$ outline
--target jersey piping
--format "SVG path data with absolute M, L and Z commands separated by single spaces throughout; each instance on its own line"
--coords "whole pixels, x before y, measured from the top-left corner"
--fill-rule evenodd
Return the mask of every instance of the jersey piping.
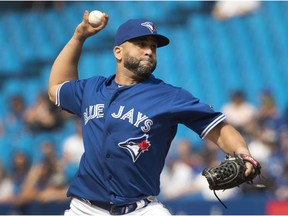
M 217 125 L 225 119 L 227 117 L 223 114 L 221 115 L 213 121 L 205 128 L 201 134 L 201 139 L 204 139 L 209 132 Z
M 58 86 L 58 88 L 56 90 L 56 98 L 55 105 L 57 105 L 59 107 L 61 103 L 60 102 L 60 92 L 59 94 L 61 87 L 66 83 L 70 81 L 66 81 L 64 82 Z

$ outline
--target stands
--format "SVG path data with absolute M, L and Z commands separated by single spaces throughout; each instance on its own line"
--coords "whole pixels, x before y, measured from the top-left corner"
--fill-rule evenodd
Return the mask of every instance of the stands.
M 148 17 L 157 22 L 159 31 L 163 30 L 171 39 L 171 48 L 166 50 L 158 57 L 160 62 L 170 63 L 175 58 L 179 58 L 174 66 L 169 66 L 166 72 L 159 71 L 161 78 L 170 80 L 169 76 L 174 76 L 175 71 L 183 77 L 193 77 L 194 86 L 188 83 L 183 86 L 194 92 L 199 93 L 200 98 L 214 105 L 218 109 L 228 97 L 227 91 L 244 86 L 250 86 L 246 90 L 249 98 L 253 99 L 257 93 L 267 86 L 275 93 L 278 104 L 282 110 L 287 102 L 285 98 L 284 90 L 287 83 L 286 61 L 288 54 L 286 48 L 288 43 L 285 36 L 287 32 L 284 16 L 284 10 L 287 6 L 287 2 L 265 2 L 257 13 L 243 18 L 237 17 L 223 22 L 215 20 L 212 16 L 199 13 L 193 14 L 193 9 L 202 6 L 198 3 L 188 2 L 137 2 L 113 2 L 113 8 L 110 2 L 67 2 L 64 10 L 55 10 L 51 8 L 41 11 L 30 11 L 15 13 L 11 11 L 1 14 L 0 24 L 1 28 L 0 44 L 2 48 L 0 54 L 2 61 L 0 68 L 1 76 L 10 76 L 21 74 L 31 73 L 30 69 L 35 70 L 41 75 L 43 66 L 50 64 L 62 47 L 69 39 L 80 19 L 85 8 L 91 10 L 97 7 L 110 15 L 109 26 L 95 38 L 90 38 L 85 45 L 86 57 L 81 58 L 84 63 L 91 53 L 94 54 L 94 48 L 100 48 L 101 58 L 105 59 L 109 52 L 102 54 L 103 50 L 112 51 L 113 35 L 118 25 L 128 17 Z M 180 11 L 186 9 L 185 17 L 173 22 L 169 12 L 176 11 L 178 6 Z M 136 8 L 127 14 L 125 8 Z M 172 78 L 177 86 L 183 83 Z M 211 95 L 211 87 L 218 97 Z M 105 44 L 100 42 L 105 38 L 109 39 Z M 111 64 L 115 61 L 109 56 Z M 104 67 L 110 64 L 105 61 Z M 37 69 L 33 68 L 36 63 Z M 38 82 L 39 86 L 44 83 Z

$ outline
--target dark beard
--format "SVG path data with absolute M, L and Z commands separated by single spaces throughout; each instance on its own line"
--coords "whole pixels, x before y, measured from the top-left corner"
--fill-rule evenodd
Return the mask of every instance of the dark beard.
M 135 74 L 138 77 L 142 79 L 146 79 L 152 74 L 156 67 L 157 63 L 156 61 L 151 65 L 140 65 L 140 60 L 134 57 L 130 56 L 126 56 L 126 57 L 124 61 L 124 67 Z

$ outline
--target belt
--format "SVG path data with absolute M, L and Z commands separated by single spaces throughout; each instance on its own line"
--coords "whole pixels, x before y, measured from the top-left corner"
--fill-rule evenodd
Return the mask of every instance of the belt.
M 82 198 L 74 197 L 86 203 L 87 204 L 91 205 L 107 210 L 112 215 L 120 215 L 127 214 L 139 209 L 146 207 L 151 201 L 147 198 L 143 199 L 133 203 L 131 203 L 124 205 L 120 205 L 120 206 L 108 203 L 102 202 L 92 201 Z

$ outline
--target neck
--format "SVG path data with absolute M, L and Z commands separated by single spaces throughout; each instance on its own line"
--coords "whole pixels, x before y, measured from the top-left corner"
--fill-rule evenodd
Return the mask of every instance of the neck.
M 126 73 L 116 72 L 115 81 L 117 84 L 121 85 L 125 85 L 127 86 L 136 84 L 145 80 L 146 79 L 140 78 L 136 76 L 130 72 L 131 73 Z

